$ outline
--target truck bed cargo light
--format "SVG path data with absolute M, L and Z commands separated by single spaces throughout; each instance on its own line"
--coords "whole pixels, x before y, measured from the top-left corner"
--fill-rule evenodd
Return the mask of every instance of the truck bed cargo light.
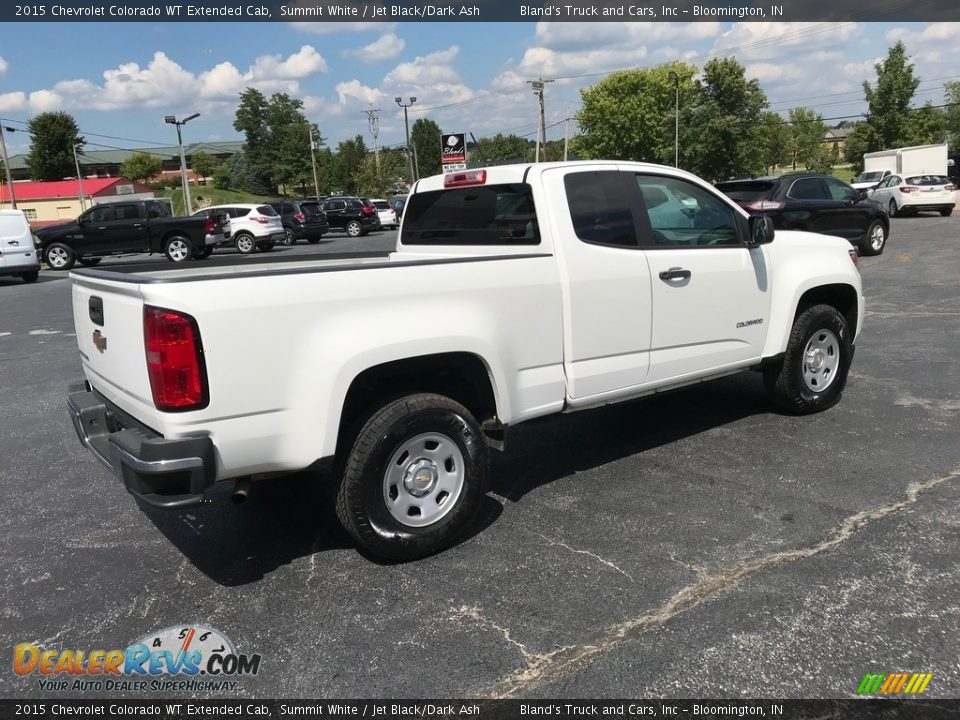
M 449 173 L 444 176 L 444 188 L 477 185 L 483 185 L 486 181 L 487 171 L 485 170 L 474 170 L 462 172 Z

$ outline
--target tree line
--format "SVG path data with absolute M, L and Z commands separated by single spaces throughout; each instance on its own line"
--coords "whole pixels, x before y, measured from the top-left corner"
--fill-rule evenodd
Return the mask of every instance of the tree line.
M 745 68 L 734 58 L 713 58 L 701 69 L 684 62 L 612 73 L 592 86 L 581 90 L 581 107 L 576 117 L 580 132 L 569 143 L 572 156 L 588 159 L 634 160 L 673 164 L 676 152 L 679 166 L 709 180 L 764 174 L 779 166 L 827 172 L 844 159 L 859 173 L 864 153 L 895 147 L 942 142 L 948 137 L 960 137 L 960 82 L 946 82 L 944 104 L 912 105 L 922 78 L 917 76 L 902 43 L 898 41 L 875 66 L 876 80 L 862 82 L 867 109 L 865 120 L 844 125 L 849 129 L 842 158 L 824 138 L 828 126 L 820 113 L 808 107 L 791 108 L 787 117 L 770 110 L 770 103 L 758 80 L 747 78 Z M 251 87 L 241 93 L 232 126 L 244 137 L 243 150 L 222 163 L 202 150 L 191 155 L 190 166 L 200 177 L 212 177 L 215 186 L 265 195 L 278 193 L 313 195 L 314 181 L 310 149 L 313 144 L 319 192 L 386 196 L 402 189 L 408 181 L 408 159 L 401 144 L 371 152 L 361 133 L 330 148 L 317 125 L 306 118 L 302 101 L 280 92 L 268 96 Z M 44 112 L 28 121 L 31 143 L 26 163 L 34 180 L 57 180 L 75 175 L 74 148 L 81 150 L 85 142 L 72 116 L 63 112 Z M 527 137 L 501 133 L 467 144 L 472 159 L 486 165 L 533 161 L 534 142 Z M 410 128 L 417 175 L 426 176 L 441 172 L 441 130 L 435 121 L 421 117 Z M 140 151 L 127 158 L 121 172 L 132 180 L 149 181 L 161 173 L 161 157 Z M 564 141 L 545 142 L 540 158 L 550 161 L 564 158 Z

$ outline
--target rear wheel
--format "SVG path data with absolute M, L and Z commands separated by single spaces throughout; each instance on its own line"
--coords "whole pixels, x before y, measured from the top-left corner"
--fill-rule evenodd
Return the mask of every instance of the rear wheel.
M 53 243 L 48 246 L 44 252 L 44 260 L 51 269 L 59 271 L 63 271 L 70 270 L 76 262 L 76 255 L 70 246 L 62 243 Z
M 835 404 L 841 397 L 852 357 L 851 334 L 845 319 L 835 307 L 820 303 L 806 309 L 795 320 L 782 361 L 764 369 L 764 380 L 768 394 L 778 409 L 795 414 L 808 414 L 824 410 Z
M 898 210 L 895 200 L 891 199 L 888 205 L 888 216 L 892 218 L 897 216 Z
M 90 267 L 98 265 L 102 259 L 101 257 L 81 257 L 76 261 L 80 264 L 86 267 Z
M 193 255 L 193 249 L 192 244 L 188 238 L 181 236 L 175 236 L 170 238 L 166 241 L 164 249 L 166 257 L 172 262 L 177 263 L 189 260 Z
M 950 208 L 941 208 L 939 211 L 940 215 L 944 217 L 947 217 L 951 215 L 953 211 L 953 207 L 948 207 Z
M 360 237 L 363 233 L 363 228 L 361 223 L 357 221 L 351 221 L 346 225 L 346 230 L 347 234 L 351 237 Z
M 294 245 L 296 242 L 292 229 L 286 228 L 284 230 L 284 235 L 283 244 L 289 246 Z
M 20 278 L 26 283 L 32 283 L 37 281 L 39 277 L 39 271 L 30 271 L 28 272 L 20 273 Z
M 356 435 L 347 457 L 336 503 L 337 515 L 346 530 L 364 549 L 380 557 L 392 560 L 407 561 L 433 554 L 451 546 L 475 517 L 486 491 L 487 450 L 480 426 L 468 410 L 448 397 L 434 394 L 413 394 L 388 403 L 375 412 Z
M 256 249 L 256 243 L 253 237 L 247 233 L 241 233 L 235 236 L 235 246 L 238 251 L 243 254 L 252 254 Z
M 865 239 L 860 246 L 860 251 L 862 255 L 873 256 L 881 254 L 885 246 L 887 235 L 887 230 L 878 219 L 872 222 L 867 231 Z
M 319 236 L 314 236 L 307 238 L 309 243 L 312 244 L 317 244 L 320 240 L 322 236 L 317 235 Z

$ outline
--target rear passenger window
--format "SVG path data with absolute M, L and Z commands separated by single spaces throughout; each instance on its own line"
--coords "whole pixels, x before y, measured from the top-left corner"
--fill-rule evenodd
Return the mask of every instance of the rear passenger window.
M 578 238 L 586 242 L 623 247 L 637 247 L 637 238 L 635 226 L 621 173 L 613 171 L 569 173 L 564 179 L 567 201 L 574 230 Z
M 654 247 L 691 247 L 739 245 L 741 241 L 738 232 L 734 209 L 706 189 L 682 179 L 664 176 L 653 176 L 637 175 L 636 179 L 651 226 Z
M 791 198 L 806 200 L 825 200 L 829 199 L 825 190 L 824 185 L 819 178 L 802 178 L 795 181 L 792 185 L 788 193 Z
M 541 242 L 531 187 L 526 184 L 507 184 L 478 186 L 418 193 L 411 197 L 405 210 L 402 243 L 410 245 L 536 245 Z

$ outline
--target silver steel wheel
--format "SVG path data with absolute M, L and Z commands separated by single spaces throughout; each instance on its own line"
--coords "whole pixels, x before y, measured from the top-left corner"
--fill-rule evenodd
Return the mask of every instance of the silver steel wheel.
M 878 222 L 872 229 L 870 237 L 870 243 L 873 250 L 878 252 L 882 249 L 885 243 L 885 232 L 883 226 Z
M 289 229 L 285 229 L 284 235 L 283 244 L 289 246 L 294 244 L 295 240 L 292 231 Z
M 464 487 L 465 463 L 459 447 L 451 438 L 440 433 L 424 433 L 409 439 L 400 444 L 391 456 L 383 477 L 383 498 L 392 517 L 402 524 L 411 527 L 426 527 L 442 519 L 453 509 Z
M 829 388 L 837 376 L 840 362 L 840 344 L 836 335 L 830 330 L 823 329 L 815 332 L 807 344 L 803 356 L 803 382 L 809 390 L 819 394 Z
M 362 231 L 362 225 L 358 222 L 350 222 L 347 226 L 347 231 L 348 235 L 352 237 L 359 237 Z
M 252 237 L 247 235 L 242 235 L 236 238 L 236 246 L 239 252 L 244 253 L 251 253 L 255 248 L 255 243 Z
M 190 254 L 190 249 L 186 241 L 180 238 L 175 238 L 168 243 L 167 248 L 167 253 L 170 260 L 174 262 L 179 262 L 187 260 Z
M 46 259 L 51 268 L 56 269 L 64 268 L 69 263 L 69 256 L 66 250 L 61 247 L 54 247 L 47 251 Z

